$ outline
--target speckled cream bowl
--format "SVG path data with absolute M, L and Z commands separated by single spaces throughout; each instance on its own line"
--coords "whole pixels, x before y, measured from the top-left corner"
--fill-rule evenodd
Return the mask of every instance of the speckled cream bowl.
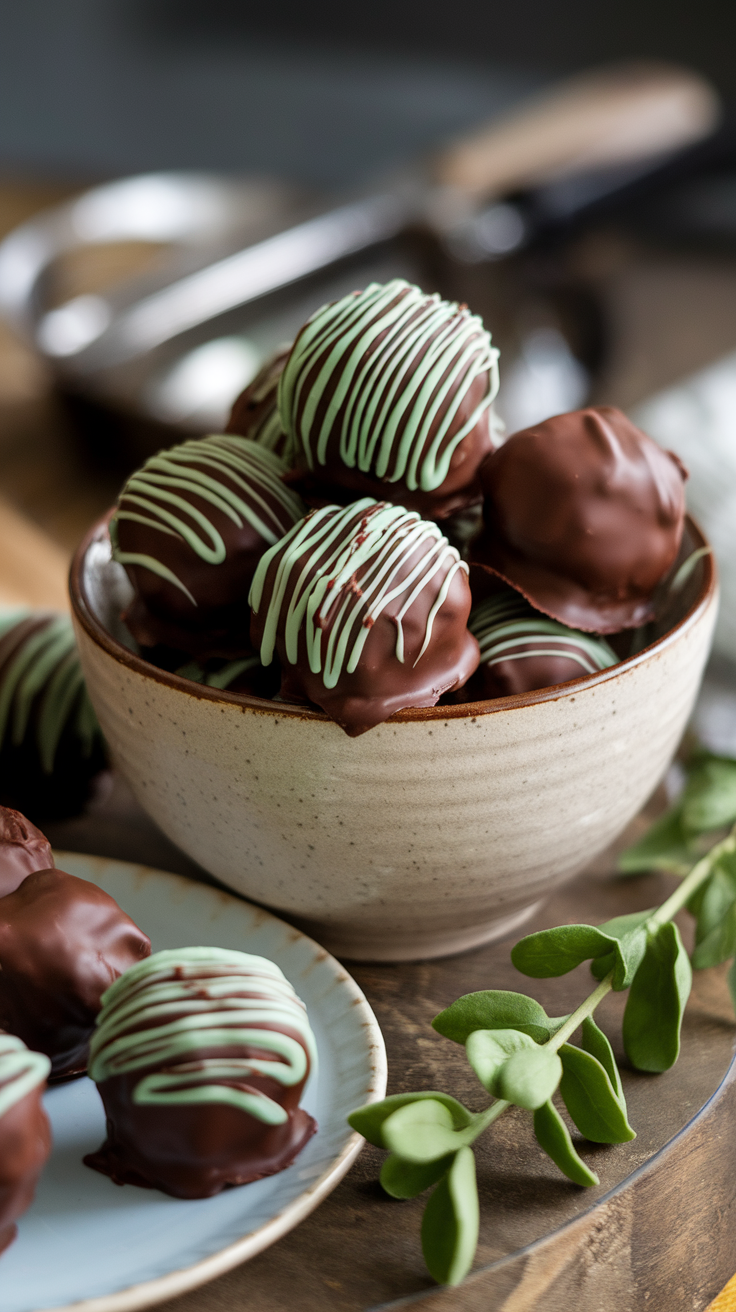
M 72 565 L 71 594 L 79 647 L 89 691 L 117 765 L 146 811 L 175 843 L 227 886 L 303 925 L 333 953 L 352 959 L 405 960 L 455 953 L 515 930 L 549 894 L 614 839 L 644 803 L 670 762 L 696 697 L 717 613 L 717 584 L 711 556 L 703 557 L 678 597 L 667 631 L 636 655 L 606 671 L 530 694 L 458 706 L 406 711 L 354 740 L 321 712 L 210 689 L 156 668 L 136 654 L 119 616 L 131 593 L 123 569 L 111 560 L 106 526 L 91 531 Z M 704 544 L 697 527 L 688 525 L 689 549 Z

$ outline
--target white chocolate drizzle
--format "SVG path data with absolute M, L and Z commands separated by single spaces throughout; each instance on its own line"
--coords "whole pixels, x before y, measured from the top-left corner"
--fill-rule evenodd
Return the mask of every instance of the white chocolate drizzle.
M 24 1097 L 45 1081 L 51 1068 L 51 1062 L 47 1056 L 30 1051 L 22 1041 L 15 1036 L 0 1032 L 0 1117 Z
M 281 481 L 287 466 L 278 456 L 255 441 L 235 435 L 212 435 L 189 441 L 151 457 L 140 470 L 132 475 L 123 489 L 110 528 L 114 559 L 123 564 L 143 566 L 180 589 L 194 605 L 198 604 L 181 579 L 161 561 L 149 554 L 121 551 L 116 523 L 125 519 L 182 539 L 201 560 L 213 565 L 221 564 L 228 555 L 224 540 L 206 513 L 186 498 L 195 496 L 228 517 L 240 530 L 247 521 L 270 546 L 305 512 L 300 498 Z
M 317 1065 L 316 1047 L 304 1005 L 276 964 L 265 958 L 222 948 L 192 947 L 158 952 L 129 969 L 105 992 L 90 1046 L 89 1076 L 97 1082 L 148 1068 L 134 1088 L 133 1101 L 142 1104 L 228 1103 L 269 1125 L 283 1124 L 288 1118 L 285 1110 L 262 1091 L 247 1084 L 253 1076 L 267 1076 L 286 1088 L 300 1083 Z M 199 1052 L 215 1048 L 237 1049 L 242 1055 L 202 1057 Z M 266 1057 L 249 1055 L 254 1050 L 272 1055 Z
M 405 659 L 402 619 L 426 587 L 433 583 L 438 591 L 427 616 L 424 640 L 413 666 L 418 663 L 430 643 L 435 618 L 445 600 L 456 572 L 469 570 L 437 526 L 398 506 L 365 498 L 346 508 L 330 506 L 311 512 L 260 559 L 248 599 L 255 613 L 260 611 L 267 573 L 272 560 L 277 562 L 266 615 L 260 651 L 262 665 L 269 665 L 273 657 L 278 626 L 288 589 L 293 584 L 285 615 L 284 634 L 286 657 L 290 664 L 297 664 L 299 634 L 304 629 L 310 671 L 322 674 L 325 688 L 334 688 L 343 672 L 352 673 L 356 669 L 371 627 L 389 604 L 401 597 L 401 605 L 394 617 L 397 630 L 395 657 L 403 664 Z
M 603 640 L 570 628 L 539 613 L 518 593 L 510 590 L 485 600 L 472 610 L 467 627 L 480 643 L 480 664 L 493 666 L 502 662 L 544 656 L 563 657 L 577 663 L 583 673 L 591 674 L 616 664 L 619 659 L 608 644 Z
M 479 317 L 397 278 L 384 285 L 375 283 L 317 311 L 302 329 L 286 362 L 279 385 L 279 409 L 284 430 L 305 456 L 310 470 L 326 463 L 328 443 L 340 413 L 339 455 L 345 465 L 393 482 L 402 481 L 411 490 L 433 491 L 446 479 L 454 451 L 492 404 L 498 390 L 498 353 Z M 467 419 L 449 436 L 459 409 L 476 377 L 488 373 L 486 392 Z M 335 384 L 319 425 L 316 418 L 318 408 L 331 384 Z M 437 430 L 425 452 L 433 425 Z

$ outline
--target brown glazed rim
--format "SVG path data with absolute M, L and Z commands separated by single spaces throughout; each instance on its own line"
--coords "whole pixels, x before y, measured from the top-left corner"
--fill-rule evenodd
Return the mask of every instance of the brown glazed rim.
M 426 708 L 408 708 L 395 713 L 388 719 L 388 724 L 468 718 L 472 720 L 482 716 L 560 699 L 614 679 L 664 650 L 697 623 L 712 603 L 717 590 L 717 570 L 712 552 L 703 558 L 703 578 L 697 597 L 683 618 L 662 636 L 636 654 L 605 670 L 546 688 L 500 698 Z M 109 634 L 91 610 L 82 583 L 82 566 L 91 542 L 102 540 L 107 533 L 109 513 L 91 527 L 79 547 L 71 564 L 69 585 L 72 607 L 75 617 L 91 639 L 118 662 L 135 672 L 198 699 L 250 708 L 267 715 L 296 717 L 305 720 L 331 722 L 330 717 L 320 710 L 207 687 L 157 667 L 130 651 Z M 688 516 L 687 521 L 696 549 L 709 545 L 696 523 Z

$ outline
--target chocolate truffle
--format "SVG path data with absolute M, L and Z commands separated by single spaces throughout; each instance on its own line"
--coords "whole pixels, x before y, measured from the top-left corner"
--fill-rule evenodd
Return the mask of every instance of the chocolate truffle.
M 283 370 L 279 387 L 279 409 L 284 430 L 294 444 L 294 458 L 302 477 L 289 476 L 312 503 L 347 502 L 366 494 L 414 509 L 427 518 L 442 518 L 482 498 L 477 469 L 492 449 L 491 407 L 498 388 L 497 353 L 480 319 L 464 308 L 397 279 L 385 285 L 373 284 L 317 311 L 298 334 Z
M 35 871 L 49 869 L 55 865 L 51 847 L 43 833 L 27 820 L 25 816 L 16 810 L 0 806 L 0 898 L 14 892 L 27 875 Z
M 0 1028 L 20 1037 L 29 1047 L 50 1057 L 52 1079 L 69 1078 L 86 1070 L 88 1045 L 103 993 L 117 977 L 150 953 L 150 941 L 109 895 L 95 885 L 54 868 L 28 874 L 15 891 L 0 899 Z
M 220 655 L 233 658 L 249 651 L 247 594 L 261 553 L 280 539 L 303 514 L 305 508 L 296 493 L 283 484 L 281 477 L 287 466 L 271 451 L 251 440 L 233 435 L 215 435 L 187 442 L 156 455 L 128 480 L 121 494 L 110 527 L 114 558 L 124 565 L 137 594 L 124 617 L 134 637 L 144 648 L 162 644 L 195 656 Z
M 103 738 L 84 683 L 70 616 L 23 610 L 0 615 L 0 802 L 42 820 L 58 819 L 81 812 L 92 791 L 94 780 L 106 764 Z
M 291 349 L 289 344 L 277 352 L 270 358 L 253 380 L 235 400 L 225 431 L 251 439 L 289 462 L 289 443 L 282 425 L 278 409 L 278 386 L 285 362 Z
M 402 508 L 366 498 L 346 508 L 330 506 L 313 511 L 260 560 L 250 596 L 253 611 L 252 636 L 264 665 L 269 665 L 276 650 L 282 666 L 281 698 L 288 701 L 316 703 L 352 737 L 367 731 L 404 707 L 433 706 L 444 692 L 462 685 L 478 665 L 478 644 L 465 628 L 471 603 L 467 566 L 435 525 Z
M 604 640 L 570 628 L 535 611 L 521 595 L 511 589 L 505 589 L 482 602 L 472 610 L 468 623 L 469 631 L 477 638 L 480 648 L 480 664 L 476 672 L 457 696 L 458 700 L 469 701 L 513 695 L 552 686 L 592 674 L 616 664 L 619 659 Z
M 29 1051 L 19 1038 L 0 1032 L 0 1254 L 13 1242 L 17 1232 L 16 1221 L 31 1204 L 39 1175 L 50 1151 L 51 1135 L 49 1123 L 41 1099 L 50 1064 L 45 1056 Z
M 84 1158 L 86 1164 L 110 1176 L 118 1184 L 129 1183 L 155 1188 L 181 1198 L 209 1197 L 230 1186 L 243 1184 L 278 1172 L 290 1164 L 316 1130 L 316 1123 L 298 1104 L 308 1075 L 316 1066 L 316 1049 L 304 1006 L 277 966 L 264 958 L 221 948 L 192 947 L 159 952 L 128 972 L 106 992 L 91 1046 L 90 1075 L 98 1084 L 107 1115 L 107 1139 L 98 1152 Z
M 605 634 L 643 625 L 654 616 L 654 591 L 676 560 L 684 522 L 684 481 L 687 475 L 679 461 L 636 428 L 621 412 L 611 407 L 597 407 L 559 415 L 511 436 L 484 464 L 482 474 L 484 493 L 484 529 L 471 547 L 471 559 L 487 567 L 523 594 L 535 608 L 573 627 Z

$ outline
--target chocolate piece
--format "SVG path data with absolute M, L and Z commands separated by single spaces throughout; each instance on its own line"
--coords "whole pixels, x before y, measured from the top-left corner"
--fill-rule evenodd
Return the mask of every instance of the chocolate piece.
M 482 470 L 485 527 L 471 549 L 471 559 L 489 568 L 524 595 L 535 608 L 576 628 L 607 633 L 640 626 L 654 617 L 653 592 L 677 558 L 684 520 L 684 469 L 678 460 L 637 429 L 618 409 L 600 406 L 564 414 L 517 433 L 487 459 Z
M 478 664 L 478 646 L 465 627 L 471 604 L 467 567 L 436 526 L 401 508 L 366 498 L 344 509 L 332 506 L 313 511 L 261 559 L 250 594 L 253 611 L 252 638 L 264 665 L 269 665 L 276 649 L 282 666 L 281 697 L 287 701 L 311 701 L 327 712 L 351 737 L 378 725 L 400 708 L 435 705 L 442 693 L 462 685 Z
M 282 425 L 278 409 L 278 386 L 285 362 L 291 349 L 289 344 L 274 354 L 262 368 L 253 380 L 235 400 L 225 430 L 229 434 L 236 434 L 250 439 L 270 450 L 289 463 L 290 455 L 290 444 Z
M 247 594 L 258 561 L 265 550 L 279 540 L 305 511 L 297 494 L 283 484 L 281 476 L 287 467 L 274 453 L 252 441 L 233 435 L 215 435 L 187 442 L 154 456 L 125 484 L 110 526 L 114 558 L 124 565 L 137 594 L 124 617 L 134 637 L 145 648 L 161 643 L 195 656 L 238 656 L 249 653 Z
M 506 589 L 488 598 L 473 609 L 468 622 L 469 631 L 477 638 L 480 648 L 480 664 L 476 672 L 455 698 L 464 702 L 513 695 L 556 685 L 608 668 L 618 662 L 618 657 L 604 640 L 572 629 L 535 611 L 519 593 Z
M 107 1139 L 98 1152 L 85 1157 L 86 1164 L 111 1176 L 114 1181 L 156 1188 L 181 1198 L 209 1197 L 227 1188 L 274 1174 L 290 1164 L 317 1128 L 313 1118 L 298 1105 L 308 1074 L 316 1067 L 316 1049 L 304 1006 L 277 966 L 264 958 L 219 948 L 193 947 L 159 952 L 131 970 L 107 991 L 91 1045 L 90 1074 L 97 1082 L 107 1115 Z
M 41 1099 L 50 1062 L 43 1055 L 29 1051 L 18 1038 L 0 1032 L 0 1254 L 15 1240 L 17 1232 L 16 1221 L 29 1207 L 33 1199 L 36 1183 L 51 1148 L 51 1130 Z
M 0 899 L 0 1028 L 20 1037 L 30 1048 L 51 1058 L 53 1079 L 67 1078 L 85 1072 L 88 1044 L 103 993 L 118 976 L 150 953 L 150 941 L 109 895 L 95 885 L 55 868 L 29 874 L 14 892 Z
M 14 807 L 40 820 L 58 819 L 81 812 L 92 791 L 94 779 L 106 765 L 104 741 L 86 690 L 69 616 L 23 610 L 0 615 L 0 805 Z
M 279 409 L 283 426 L 292 443 L 299 476 L 288 477 L 312 504 L 345 503 L 367 494 L 415 510 L 426 517 L 442 518 L 481 499 L 478 467 L 492 449 L 491 406 L 498 389 L 497 353 L 481 320 L 467 310 L 398 279 L 385 285 L 373 284 L 317 311 L 300 331 L 284 367 L 279 388 Z
M 176 669 L 175 673 L 180 676 L 210 687 L 267 699 L 271 699 L 278 693 L 280 682 L 280 671 L 276 661 L 267 667 L 262 665 L 258 655 L 254 654 L 234 661 L 211 660 L 205 664 L 193 660 Z
M 27 875 L 37 870 L 50 869 L 55 865 L 51 847 L 43 833 L 27 820 L 25 816 L 16 810 L 0 806 L 0 898 L 14 892 Z

